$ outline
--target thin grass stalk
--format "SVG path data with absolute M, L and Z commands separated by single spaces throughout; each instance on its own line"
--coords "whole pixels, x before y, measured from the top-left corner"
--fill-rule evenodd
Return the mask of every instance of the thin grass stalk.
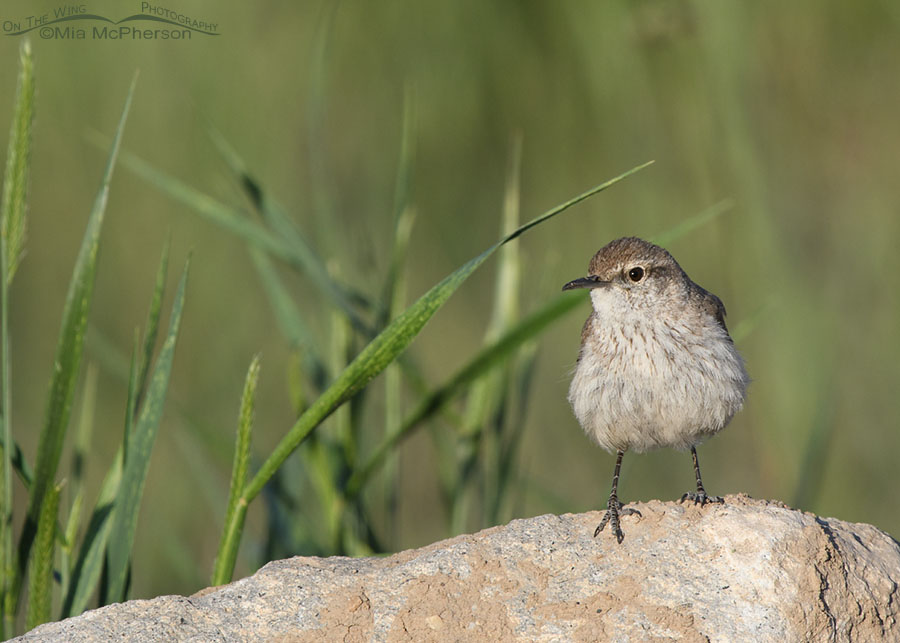
M 406 208 L 398 218 L 394 236 L 394 264 L 399 265 L 394 278 L 390 280 L 392 286 L 388 300 L 388 318 L 393 318 L 400 314 L 406 305 L 406 275 L 399 267 L 407 253 L 416 212 L 411 208 Z M 399 461 L 396 454 L 390 454 L 385 464 L 382 491 L 384 501 L 386 532 L 385 537 L 388 543 L 394 541 L 398 508 L 399 488 Z M 400 363 L 394 362 L 385 370 L 385 429 L 395 426 L 402 420 L 402 371 Z
M 256 391 L 260 367 L 260 359 L 258 355 L 253 358 L 246 377 L 240 410 L 229 496 L 227 505 L 224 526 L 230 525 L 242 501 L 240 496 L 247 480 L 249 464 L 251 440 Z M 226 546 L 226 534 L 223 527 L 223 536 L 220 542 L 220 549 L 215 561 L 211 584 L 215 586 L 230 582 L 233 576 L 238 548 Z
M 330 359 L 332 372 L 338 373 L 344 370 L 348 364 L 348 356 L 352 354 L 352 331 L 347 320 L 340 312 L 335 310 L 331 314 Z M 357 456 L 358 447 L 351 422 L 351 410 L 349 406 L 343 406 L 335 410 L 334 414 L 330 421 L 333 427 L 333 433 L 341 450 L 343 466 L 352 468 Z M 331 272 L 334 277 L 337 272 L 337 268 L 334 264 Z
M 0 638 L 11 636 L 13 632 L 17 599 L 15 551 L 13 533 L 13 504 L 12 473 L 14 466 L 14 445 L 12 433 L 11 359 L 9 329 L 9 288 L 23 251 L 26 220 L 26 197 L 30 163 L 31 131 L 33 115 L 34 76 L 30 42 L 25 38 L 20 48 L 20 71 L 17 84 L 14 118 L 12 122 L 0 206 L 0 348 L 2 364 L 0 368 L 0 422 L 2 426 L 2 468 L 0 500 L 0 568 L 3 572 L 3 579 L 0 583 L 0 608 L 3 612 L 0 630 Z
M 394 194 L 393 215 L 393 243 L 390 262 L 381 295 L 382 309 L 378 326 L 382 327 L 394 316 L 401 311 L 392 309 L 397 289 L 397 281 L 403 278 L 403 265 L 405 261 L 414 214 L 411 197 L 415 165 L 415 135 L 417 124 L 417 110 L 414 93 L 411 86 L 406 86 L 404 96 L 401 143 Z
M 30 169 L 31 133 L 33 117 L 34 78 L 30 43 L 27 39 L 22 42 L 20 49 L 20 71 L 17 84 L 14 118 L 11 127 L 2 196 L 0 203 L 0 219 L 4 248 L 3 272 L 7 285 L 11 284 L 23 254 L 27 219 L 26 215 L 28 180 Z
M 321 517 L 315 520 L 317 540 L 325 552 L 340 552 L 341 548 L 340 524 L 346 502 L 335 483 L 338 476 L 336 471 L 338 446 L 328 436 L 317 435 L 308 444 L 308 448 L 304 453 L 304 465 L 318 503 Z
M 325 248 L 334 248 L 333 227 L 324 223 L 336 221 L 332 183 L 326 171 L 327 146 L 324 139 L 326 129 L 327 99 L 327 65 L 330 40 L 339 7 L 339 3 L 330 3 L 322 6 L 320 19 L 314 33 L 312 45 L 312 55 L 309 68 L 310 80 L 306 101 L 306 105 L 308 144 L 307 148 L 309 159 L 311 194 L 315 218 L 321 225 L 319 238 L 326 240 Z
M 491 480 L 493 492 L 485 501 L 484 525 L 497 525 L 508 519 L 509 511 L 503 512 L 504 507 L 512 507 L 511 493 L 521 497 L 519 484 L 514 484 L 515 477 L 518 453 L 523 443 L 522 436 L 524 429 L 531 382 L 534 374 L 537 352 L 537 343 L 533 340 L 525 343 L 518 352 L 513 377 L 515 393 L 510 396 L 509 408 L 503 434 L 497 434 L 498 450 L 497 462 L 483 475 Z
M 393 226 L 394 231 L 391 258 L 383 290 L 383 314 L 378 323 L 379 328 L 401 313 L 406 305 L 406 274 L 403 268 L 408 252 L 412 229 L 415 218 L 415 211 L 411 204 L 411 191 L 413 183 L 415 164 L 415 135 L 417 124 L 417 111 L 414 90 L 407 84 L 404 95 L 401 144 L 395 188 Z M 393 542 L 395 537 L 399 494 L 399 460 L 396 453 L 390 455 L 384 465 L 381 490 L 385 529 L 384 535 L 387 542 Z M 385 430 L 400 423 L 402 416 L 402 372 L 400 363 L 393 363 L 385 370 Z
M 131 404 L 132 416 L 136 408 L 140 407 L 146 388 L 146 383 L 152 361 L 153 354 L 157 341 L 162 304 L 168 271 L 170 240 L 166 239 L 162 251 L 144 333 L 143 349 L 140 355 L 136 390 L 137 394 Z
M 11 363 L 9 333 L 9 291 L 6 266 L 8 265 L 6 235 L 2 235 L 0 261 L 3 267 L 0 276 L 0 338 L 2 354 L 2 364 L 0 372 L 0 386 L 3 390 L 0 394 L 0 402 L 2 414 L 3 440 L 2 483 L 3 487 L 0 512 L 0 547 L 2 547 L 2 562 L 3 578 L 0 584 L 3 614 L 3 627 L 0 631 L 0 639 L 5 640 L 13 634 L 16 600 L 13 589 L 13 580 L 16 576 L 13 537 L 12 443 L 11 396 Z
M 457 481 L 451 493 L 451 534 L 466 532 L 466 522 L 470 515 L 473 498 L 478 497 L 485 503 L 488 496 L 488 479 L 480 475 L 480 486 L 477 465 L 479 456 L 485 459 L 484 469 L 492 469 L 491 459 L 497 454 L 485 440 L 490 438 L 487 428 L 501 412 L 507 387 L 509 367 L 498 363 L 496 367 L 488 371 L 473 383 L 468 394 L 465 420 L 458 438 L 459 444 L 453 455 L 456 459 Z M 509 244 L 499 250 L 497 274 L 494 291 L 492 315 L 485 333 L 484 345 L 488 346 L 494 342 L 519 319 L 519 298 L 520 254 L 518 245 Z M 519 226 L 520 182 L 522 138 L 517 134 L 512 140 L 501 221 L 501 235 L 509 234 Z
M 26 627 L 29 630 L 51 620 L 53 577 L 53 569 L 57 524 L 57 515 L 61 490 L 61 484 L 50 488 L 41 507 L 35 541 L 34 551 L 30 561 L 30 578 Z
M 95 592 L 100 579 L 107 545 L 112 525 L 112 512 L 122 476 L 124 457 L 124 450 L 121 444 L 103 481 L 83 539 L 63 604 L 61 618 L 79 615 L 87 608 L 91 597 Z
M 87 368 L 82 399 L 82 405 L 72 458 L 71 475 L 71 482 L 68 486 L 68 490 L 71 495 L 69 514 L 63 534 L 63 546 L 61 550 L 61 560 L 59 569 L 62 594 L 66 595 L 71 579 L 71 574 L 74 564 L 74 552 L 77 535 L 80 528 L 85 496 L 85 464 L 88 458 L 91 437 L 95 420 L 95 411 L 99 370 L 96 364 L 90 363 Z

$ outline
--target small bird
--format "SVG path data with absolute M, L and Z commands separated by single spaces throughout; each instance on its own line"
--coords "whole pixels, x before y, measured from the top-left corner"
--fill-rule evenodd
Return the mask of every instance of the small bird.
M 597 252 L 590 261 L 588 276 L 568 282 L 562 290 L 589 288 L 593 310 L 583 326 L 579 356 L 567 398 L 582 428 L 598 445 L 617 456 L 607 510 L 594 533 L 595 538 L 608 523 L 619 544 L 625 538 L 620 526 L 620 515 L 640 514 L 637 510 L 623 507 L 618 499 L 617 488 L 622 458 L 628 449 L 639 453 L 664 446 L 691 451 L 697 490 L 683 495 L 681 501 L 690 500 L 701 505 L 724 502 L 720 497 L 708 495 L 702 483 L 696 448 L 699 443 L 723 429 L 741 408 L 750 379 L 725 325 L 725 307 L 719 298 L 693 282 L 667 250 L 633 236 L 612 241 Z

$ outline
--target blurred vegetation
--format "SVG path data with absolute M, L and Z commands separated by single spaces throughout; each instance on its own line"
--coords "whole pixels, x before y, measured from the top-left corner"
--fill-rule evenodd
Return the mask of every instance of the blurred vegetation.
M 243 576 L 271 557 L 406 548 L 517 516 L 597 509 L 606 497 L 612 458 L 587 442 L 564 400 L 588 299 L 490 376 L 405 441 L 366 493 L 382 494 L 387 512 L 366 516 L 355 543 L 316 540 L 333 505 L 314 505 L 329 492 L 322 480 L 341 481 L 342 436 L 352 434 L 364 454 L 378 443 L 386 424 L 409 416 L 422 394 L 449 381 L 498 333 L 554 301 L 563 282 L 584 274 L 591 254 L 609 240 L 629 233 L 651 238 L 729 198 L 734 207 L 667 245 L 692 278 L 721 297 L 754 381 L 746 407 L 726 431 L 702 447 L 705 480 L 713 493 L 743 492 L 900 533 L 900 500 L 892 496 L 900 438 L 898 300 L 900 219 L 895 154 L 900 145 L 899 12 L 891 2 L 710 3 L 645 0 L 601 3 L 310 4 L 231 6 L 186 1 L 180 10 L 218 22 L 223 35 L 180 42 L 31 41 L 38 72 L 25 252 L 9 289 L 13 430 L 28 460 L 34 462 L 67 288 L 107 155 L 94 132 L 109 135 L 134 69 L 142 70 L 122 150 L 258 223 L 264 213 L 235 173 L 235 158 L 299 231 L 351 301 L 394 301 L 389 314 L 365 313 L 365 323 L 383 322 L 497 239 L 514 193 L 524 220 L 652 157 L 657 164 L 516 242 L 517 276 L 494 259 L 473 275 L 426 326 L 401 363 L 369 385 L 364 415 L 346 406 L 323 425 L 322 439 L 305 442 L 251 507 L 235 573 Z M 82 373 L 72 418 L 82 417 L 83 400 L 95 399 L 83 484 L 85 503 L 94 502 L 120 445 L 135 327 L 146 325 L 147 301 L 167 238 L 177 266 L 193 248 L 190 284 L 169 389 L 134 534 L 131 597 L 193 592 L 207 584 L 225 517 L 242 386 L 254 354 L 261 353 L 249 462 L 251 478 L 318 390 L 366 344 L 315 281 L 275 260 L 272 267 L 308 331 L 326 378 L 315 383 L 266 288 L 265 267 L 241 238 L 211 224 L 132 165 L 119 168 L 110 190 L 83 363 L 96 365 L 96 383 Z M 684 453 L 658 452 L 626 459 L 620 487 L 622 500 L 679 497 L 692 483 L 690 460 Z M 0 37 L 0 132 L 12 121 L 20 38 Z M 503 461 L 515 470 L 504 484 L 482 463 Z M 70 484 L 59 491 L 60 506 L 71 507 L 77 490 Z M 401 234 L 410 235 L 400 268 L 395 253 Z M 68 439 L 61 462 L 71 462 L 78 440 Z M 28 14 L 26 3 L 11 2 L 3 12 Z M 386 274 L 396 274 L 391 297 L 384 294 Z

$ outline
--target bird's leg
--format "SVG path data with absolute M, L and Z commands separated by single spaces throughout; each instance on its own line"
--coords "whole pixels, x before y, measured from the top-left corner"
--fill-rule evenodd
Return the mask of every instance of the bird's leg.
M 724 503 L 723 497 L 715 496 L 711 496 L 707 495 L 702 483 L 696 448 L 692 445 L 691 450 L 697 486 L 697 492 L 688 492 L 683 495 L 681 499 L 682 504 L 686 500 L 692 501 L 696 504 L 704 505 L 707 503 Z
M 624 451 L 618 450 L 611 491 L 607 505 L 607 510 L 600 523 L 595 530 L 594 537 L 596 537 L 605 527 L 609 523 L 618 543 L 622 543 L 624 535 L 620 527 L 619 515 L 636 515 L 641 516 L 640 512 L 635 509 L 623 507 L 617 496 L 617 488 L 621 464 L 624 455 Z

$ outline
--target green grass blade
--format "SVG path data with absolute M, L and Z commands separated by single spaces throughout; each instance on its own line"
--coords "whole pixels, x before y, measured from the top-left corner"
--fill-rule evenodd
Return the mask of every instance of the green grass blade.
M 498 267 L 494 300 L 496 304 L 492 312 L 486 335 L 486 341 L 496 340 L 519 316 L 519 289 L 521 269 L 520 251 L 517 245 L 507 245 L 499 250 Z M 504 233 L 510 233 L 518 227 L 520 214 L 520 182 L 522 151 L 522 135 L 517 135 L 512 142 L 506 188 L 504 195 L 503 218 L 502 224 Z
M 40 512 L 33 556 L 31 558 L 29 592 L 26 626 L 29 630 L 50 620 L 53 578 L 53 568 L 56 538 L 57 518 L 61 486 L 57 485 L 49 488 Z
M 506 243 L 520 236 L 529 230 L 575 205 L 605 190 L 635 173 L 652 165 L 655 161 L 651 160 L 635 167 L 551 209 L 541 215 L 522 225 L 506 236 L 486 252 L 491 252 Z
M 90 363 L 87 369 L 79 419 L 72 458 L 70 492 L 71 504 L 63 535 L 62 559 L 60 566 L 60 584 L 65 595 L 71 579 L 76 538 L 81 527 L 81 523 L 85 492 L 85 470 L 89 455 L 91 438 L 95 421 L 95 412 L 99 371 L 95 363 Z
M 127 384 L 127 389 L 126 410 L 123 427 L 123 437 L 121 446 L 123 453 L 123 458 L 128 458 L 128 453 L 129 441 L 133 431 L 133 427 L 137 414 L 137 400 L 140 396 L 141 392 L 138 384 L 140 364 L 140 333 L 139 329 L 135 329 L 131 364 Z
M 86 462 L 89 456 L 92 435 L 96 419 L 95 414 L 99 374 L 99 369 L 95 363 L 89 363 L 87 368 L 81 406 L 81 410 L 72 457 L 71 475 L 72 481 L 70 486 L 75 496 L 83 492 L 86 479 Z
M 164 245 L 149 311 L 142 349 L 139 349 L 140 343 L 140 329 L 135 330 L 134 346 L 128 380 L 126 411 L 125 415 L 122 447 L 124 460 L 128 458 L 129 441 L 133 433 L 132 429 L 137 418 L 137 413 L 146 390 L 147 379 L 157 338 L 166 278 L 168 269 L 169 240 Z
M 12 477 L 18 445 L 14 446 L 11 415 L 11 366 L 9 320 L 9 288 L 21 257 L 24 245 L 26 216 L 26 198 L 30 158 L 34 87 L 33 66 L 30 44 L 26 38 L 20 47 L 20 66 L 13 120 L 11 127 L 0 206 L 0 361 L 0 436 L 2 440 L 2 458 L 0 462 L 0 569 L 2 576 L 0 583 L 0 608 L 3 612 L 0 628 L 0 640 L 12 634 L 17 596 L 15 585 L 16 572 L 13 531 L 13 498 Z
M 415 213 L 411 198 L 415 160 L 415 135 L 417 123 L 416 104 L 411 86 L 407 85 L 404 95 L 401 142 L 394 198 L 393 240 L 390 263 L 383 287 L 377 324 L 378 328 L 384 327 L 388 321 L 401 313 L 406 304 L 406 275 L 403 269 L 407 257 Z M 385 462 L 382 492 L 385 511 L 386 538 L 388 542 L 393 541 L 397 520 L 399 491 L 398 458 L 390 458 Z M 402 420 L 402 363 L 390 364 L 385 372 L 385 428 L 395 426 Z
M 395 228 L 392 268 L 394 275 L 386 280 L 386 287 L 390 288 L 387 300 L 387 319 L 393 318 L 401 313 L 406 304 L 406 275 L 400 268 L 405 262 L 415 216 L 415 211 L 408 206 L 399 216 Z M 385 374 L 385 427 L 396 426 L 401 421 L 403 409 L 402 385 L 403 365 L 401 359 L 387 367 Z M 395 530 L 399 496 L 398 463 L 395 457 L 386 462 L 383 490 L 387 529 L 386 539 L 390 542 Z
M 83 348 L 83 342 L 95 276 L 100 233 L 102 228 L 111 179 L 137 80 L 137 75 L 132 82 L 113 141 L 100 187 L 93 206 L 73 273 L 64 309 L 45 414 L 45 420 L 40 434 L 33 482 L 30 493 L 25 525 L 19 545 L 18 573 L 23 573 L 30 553 L 40 511 L 47 493 L 53 486 L 70 414 L 73 394 L 78 375 Z
M 336 220 L 336 212 L 333 183 L 322 160 L 328 158 L 328 149 L 326 143 L 327 132 L 331 129 L 327 125 L 328 65 L 332 37 L 340 5 L 335 2 L 323 7 L 320 19 L 312 37 L 311 50 L 311 57 L 308 70 L 309 82 L 304 109 L 307 119 L 307 138 L 308 166 L 310 174 L 310 196 L 312 200 L 315 215 L 319 220 L 328 222 Z M 322 237 L 330 241 L 327 234 Z M 324 247 L 335 247 L 328 244 Z
M 488 498 L 486 502 L 484 524 L 496 525 L 512 517 L 506 507 L 512 508 L 515 501 L 521 497 L 521 481 L 517 474 L 518 453 L 523 444 L 522 435 L 524 431 L 527 405 L 531 397 L 529 393 L 535 370 L 537 351 L 537 341 L 529 341 L 519 350 L 514 378 L 515 400 L 508 424 L 509 430 L 500 437 L 497 461 L 490 464 L 492 470 L 485 473 L 494 479 L 495 491 L 492 498 Z
M 233 523 L 233 519 L 238 510 L 238 506 L 242 501 L 241 494 L 247 481 L 250 453 L 251 435 L 256 391 L 260 366 L 260 359 L 258 355 L 253 360 L 249 368 L 242 397 L 229 496 L 224 524 L 226 528 Z M 228 537 L 240 540 L 241 533 L 224 531 L 218 552 L 210 585 L 216 586 L 230 582 L 233 575 L 238 548 L 227 541 Z
M 137 422 L 129 438 L 120 487 L 115 503 L 112 529 L 108 549 L 108 584 L 104 599 L 107 604 L 124 599 L 130 559 L 142 493 L 165 401 L 184 303 L 186 284 L 190 263 L 188 258 L 181 276 L 172 309 L 168 333 L 160 351 Z
M 107 545 L 112 525 L 112 512 L 122 476 L 124 451 L 121 445 L 113 462 L 102 483 L 98 498 L 90 519 L 63 605 L 61 617 L 65 618 L 80 614 L 86 609 L 100 579 Z
M 148 316 L 144 334 L 143 349 L 140 359 L 136 387 L 138 394 L 134 402 L 134 408 L 140 406 L 140 392 L 144 392 L 157 339 L 163 298 L 168 269 L 168 262 L 170 243 L 168 238 L 163 248 Z
M 33 115 L 34 82 L 33 63 L 30 42 L 25 38 L 20 48 L 20 70 L 16 95 L 15 110 L 10 135 L 0 208 L 0 218 L 4 249 L 4 260 L 3 271 L 7 284 L 11 283 L 21 258 L 24 245 L 26 222 L 26 197 L 30 164 L 31 134 Z
M 321 512 L 321 518 L 317 519 L 319 530 L 329 550 L 341 554 L 352 554 L 344 548 L 348 536 L 347 523 L 344 519 L 346 504 L 343 499 L 341 480 L 346 477 L 344 472 L 353 467 L 356 460 L 358 434 L 354 430 L 359 427 L 354 422 L 354 404 L 346 404 L 336 409 L 329 419 L 327 435 L 323 435 L 304 453 L 303 464 L 316 495 Z M 329 352 L 329 362 L 333 372 L 341 372 L 347 365 L 353 352 L 353 336 L 350 324 L 337 310 L 331 312 Z M 359 403 L 359 397 L 354 402 Z
M 347 366 L 354 351 L 353 334 L 349 323 L 339 312 L 333 311 L 331 315 L 329 357 L 334 372 L 340 372 Z M 330 420 L 333 433 L 340 447 L 343 464 L 352 467 L 356 459 L 357 447 L 357 437 L 354 433 L 350 405 L 336 409 Z
M 451 510 L 450 529 L 452 534 L 462 533 L 466 528 L 472 502 L 478 497 L 484 505 L 491 496 L 491 479 L 481 475 L 481 489 L 474 484 L 479 472 L 475 466 L 481 453 L 485 468 L 493 470 L 498 453 L 488 427 L 496 422 L 507 402 L 509 369 L 505 367 L 494 368 L 472 383 L 467 396 L 464 423 L 459 432 L 458 446 L 449 453 L 456 460 L 454 468 L 458 478 L 450 490 Z M 489 346 L 519 319 L 520 254 L 518 244 L 508 244 L 498 251 L 497 271 L 493 301 L 494 305 L 483 343 Z M 507 234 L 519 226 L 520 177 L 522 139 L 518 134 L 512 141 L 504 199 L 501 233 Z M 399 426 L 396 422 L 389 427 Z
M 314 429 L 339 406 L 352 397 L 402 353 L 432 316 L 467 278 L 498 248 L 531 228 L 631 175 L 650 164 L 645 163 L 606 182 L 546 212 L 507 235 L 497 243 L 459 268 L 433 287 L 387 326 L 376 338 L 369 343 L 328 388 L 304 413 L 279 443 L 247 486 L 243 497 L 248 502 L 255 498 L 287 458 Z M 236 515 L 235 520 L 243 519 Z
M 382 318 L 379 323 L 379 327 L 384 326 L 388 320 L 401 311 L 393 309 L 391 304 L 396 298 L 398 287 L 397 281 L 402 278 L 402 266 L 405 261 L 414 217 L 414 209 L 411 202 L 411 195 L 415 162 L 415 132 L 417 120 L 416 106 L 412 90 L 407 86 L 404 96 L 404 105 L 400 153 L 395 187 L 393 225 L 394 231 L 391 258 L 382 293 Z
M 336 472 L 340 466 L 340 455 L 332 440 L 327 439 L 310 439 L 302 452 L 302 462 L 303 472 L 309 481 L 310 489 L 309 495 L 316 498 L 319 514 L 314 520 L 317 534 L 315 539 L 323 551 L 336 552 L 340 551 L 340 527 L 341 517 L 346 505 L 341 492 L 336 483 L 338 476 Z

